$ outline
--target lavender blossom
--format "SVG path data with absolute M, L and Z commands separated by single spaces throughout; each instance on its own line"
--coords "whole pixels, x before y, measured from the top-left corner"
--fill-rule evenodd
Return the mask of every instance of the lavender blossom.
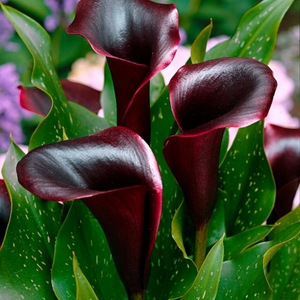
M 61 22 L 65 22 L 68 23 L 63 25 L 66 26 L 71 22 L 71 16 L 74 11 L 76 6 L 79 1 L 80 0 L 45 0 L 45 4 L 48 6 L 51 11 L 50 15 L 48 15 L 46 19 L 44 24 L 46 29 L 49 31 L 53 31 L 58 27 Z
M 19 81 L 19 76 L 16 69 L 15 65 L 11 63 L 8 63 L 0 66 L 0 129 L 0 152 L 4 151 L 8 148 L 10 136 L 11 132 L 14 140 L 18 143 L 22 143 L 24 140 L 24 136 L 22 130 L 20 126 L 20 122 L 22 118 L 28 116 L 28 113 L 21 108 L 18 103 L 19 99 L 19 93 L 18 89 Z
M 13 51 L 17 49 L 17 44 L 10 41 L 10 40 L 14 33 L 14 29 L 12 25 L 1 11 L 0 12 L 0 29 L 1 27 L 0 34 L 0 48 L 2 48 L 9 51 Z

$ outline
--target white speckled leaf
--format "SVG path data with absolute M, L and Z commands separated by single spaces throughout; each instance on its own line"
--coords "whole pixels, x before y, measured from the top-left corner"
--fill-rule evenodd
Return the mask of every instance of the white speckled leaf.
M 53 106 L 45 119 L 39 124 L 38 128 L 34 133 L 31 139 L 30 148 L 34 148 L 41 145 L 62 140 L 63 128 L 66 130 L 67 135 L 71 138 L 91 134 L 95 132 L 108 127 L 108 123 L 103 119 L 99 117 L 90 111 L 74 103 L 70 104 L 67 100 L 62 88 L 52 60 L 51 40 L 48 34 L 37 22 L 18 11 L 8 6 L 2 5 L 3 11 L 14 27 L 33 57 L 34 62 L 31 80 L 33 85 L 49 95 L 52 101 Z
M 224 254 L 223 236 L 211 249 L 208 253 L 196 277 L 194 282 L 188 292 L 180 299 L 185 300 L 190 300 L 201 299 L 212 300 L 216 297 L 222 269 L 223 258 Z
M 284 230 L 271 241 L 260 243 L 248 249 L 233 259 L 224 262 L 223 265 L 221 278 L 219 286 L 219 290 L 216 299 L 233 299 L 237 300 L 244 299 L 259 299 L 266 300 L 272 299 L 272 291 L 268 282 L 265 276 L 265 270 L 266 264 L 284 245 L 298 236 L 300 231 L 300 222 Z
M 16 164 L 24 155 L 22 151 L 13 143 L 11 143 L 3 169 L 3 174 L 12 202 L 12 211 L 5 239 L 0 254 L 0 299 L 6 300 L 25 299 L 43 299 L 45 300 L 56 299 L 51 284 L 51 271 L 55 239 L 58 231 L 61 225 L 61 215 L 62 205 L 55 203 L 43 201 L 26 191 L 18 182 L 16 172 Z
M 160 97 L 153 105 L 151 109 L 152 115 L 152 128 L 151 147 L 155 155 L 159 165 L 164 183 L 163 196 L 163 216 L 161 221 L 156 243 L 152 256 L 151 273 L 149 284 L 146 294 L 146 299 L 155 300 L 176 299 L 183 295 L 192 283 L 197 273 L 193 262 L 184 258 L 182 253 L 172 238 L 171 229 L 171 223 L 175 212 L 183 200 L 181 194 L 178 194 L 178 187 L 176 182 L 163 157 L 162 151 L 164 140 L 171 134 L 176 132 L 177 128 L 174 124 L 174 118 L 171 111 L 168 90 L 166 87 Z
M 263 143 L 263 121 L 254 124 L 248 127 L 239 129 L 238 133 L 220 168 L 220 188 L 226 193 L 222 194 L 224 198 L 218 200 L 223 201 L 226 218 L 226 230 L 227 236 L 231 236 L 245 230 L 262 224 L 268 217 L 273 207 L 275 199 L 275 186 L 271 170 L 264 152 Z
M 270 60 L 272 56 L 276 41 L 278 28 L 281 20 L 288 9 L 293 2 L 293 0 L 264 0 L 245 13 L 241 19 L 234 34 L 231 39 L 220 44 L 210 50 L 204 59 L 207 60 L 219 57 L 245 57 L 254 58 L 267 64 Z
M 292 240 L 281 248 L 275 255 L 272 260 L 270 266 L 270 271 L 268 275 L 268 279 L 272 288 L 274 292 L 274 300 L 289 299 L 297 299 L 300 294 L 300 278 L 299 274 L 300 264 L 300 234 L 298 237 Z M 274 231 L 271 232 L 270 237 L 272 239 L 283 230 L 289 226 L 298 222 L 300 222 L 300 206 L 299 206 L 283 217 L 278 221 L 279 226 L 275 227 Z
M 233 258 L 240 253 L 252 245 L 260 241 L 261 241 L 272 231 L 273 227 L 272 225 L 262 225 L 252 228 L 251 228 L 224 240 L 224 247 L 225 249 L 224 260 L 229 260 Z
M 98 222 L 93 216 L 83 202 L 77 200 L 72 203 L 71 207 L 58 235 L 55 247 L 52 276 L 53 286 L 58 299 L 63 300 L 72 299 L 76 299 L 76 285 L 73 270 L 73 254 L 74 252 L 80 264 L 81 269 L 99 299 L 122 299 L 126 298 L 125 290 L 120 280 L 117 272 L 108 246 L 103 232 Z

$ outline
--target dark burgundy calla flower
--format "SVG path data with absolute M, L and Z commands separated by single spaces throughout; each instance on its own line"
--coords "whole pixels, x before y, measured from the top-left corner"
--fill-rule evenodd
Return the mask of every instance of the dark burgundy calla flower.
M 9 219 L 10 214 L 11 204 L 9 196 L 4 180 L 0 179 L 0 247 L 3 240 Z
M 226 127 L 243 127 L 262 119 L 267 115 L 277 85 L 270 69 L 265 65 L 255 60 L 246 58 L 221 58 L 198 64 L 183 66 L 174 76 L 169 83 L 171 108 L 181 133 L 170 137 L 165 142 L 164 155 L 167 162 L 183 191 L 192 221 L 196 229 L 200 231 L 203 226 L 209 222 L 217 197 L 218 181 L 218 163 L 220 148 L 223 132 Z
M 154 246 L 162 209 L 162 182 L 155 158 L 149 147 L 140 136 L 130 130 L 123 127 L 112 127 L 93 135 L 48 145 L 30 151 L 17 165 L 17 170 L 19 181 L 29 191 L 43 199 L 53 201 L 66 201 L 76 199 L 82 199 L 96 217 L 103 228 L 110 246 L 119 274 L 129 295 L 138 294 L 143 294 L 146 288 L 149 274 L 151 253 Z
M 268 124 L 265 129 L 265 134 L 264 138 L 265 146 L 265 151 L 271 166 L 276 186 L 276 200 L 274 209 L 268 221 L 269 223 L 273 223 L 286 214 L 291 211 L 293 204 L 293 200 L 300 182 L 300 128 L 286 128 L 276 125 Z
M 178 27 L 178 13 L 174 5 L 159 4 L 146 0 L 81 0 L 77 7 L 75 20 L 67 29 L 67 33 L 80 35 L 86 38 L 97 53 L 106 56 L 111 71 L 114 84 L 117 102 L 117 113 L 118 125 L 124 126 L 133 130 L 143 137 L 148 142 L 150 137 L 149 81 L 155 75 L 170 64 L 175 54 L 180 39 Z
M 74 82 L 64 79 L 63 78 L 60 82 L 68 100 L 79 104 L 97 114 L 100 109 L 100 91 L 94 89 L 90 87 L 80 83 Z M 43 92 L 37 88 L 33 87 L 27 88 L 20 86 L 20 105 L 24 108 L 34 113 L 44 116 L 48 114 L 51 108 L 51 101 L 48 95 Z

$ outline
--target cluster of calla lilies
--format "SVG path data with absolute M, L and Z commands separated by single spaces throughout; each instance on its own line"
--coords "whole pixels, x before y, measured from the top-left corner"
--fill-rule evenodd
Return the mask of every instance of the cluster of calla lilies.
M 114 85 L 117 109 L 117 126 L 109 127 L 89 136 L 73 138 L 32 149 L 17 165 L 17 173 L 20 184 L 33 194 L 44 200 L 62 202 L 81 199 L 99 222 L 105 234 L 118 272 L 130 299 L 142 299 L 147 288 L 151 266 L 151 257 L 160 224 L 163 202 L 163 184 L 156 158 L 151 149 L 151 120 L 149 96 L 151 79 L 171 63 L 180 41 L 177 10 L 173 4 L 160 4 L 144 0 L 99 1 L 81 0 L 78 4 L 74 21 L 67 29 L 68 34 L 76 34 L 85 38 L 96 52 L 106 57 Z M 178 130 L 166 139 L 161 147 L 167 163 L 182 190 L 196 235 L 193 259 L 199 270 L 205 258 L 205 245 L 209 222 L 217 200 L 219 181 L 218 173 L 221 144 L 225 129 L 229 127 L 244 127 L 265 118 L 268 113 L 277 84 L 269 67 L 255 59 L 247 58 L 220 58 L 200 63 L 186 65 L 180 68 L 169 83 L 170 105 Z M 63 80 L 61 83 L 68 99 L 83 105 L 95 113 L 99 110 L 99 92 L 89 87 Z M 45 117 L 51 108 L 49 96 L 35 88 L 20 87 L 20 101 L 22 106 Z M 275 164 L 279 155 L 272 150 L 273 137 L 285 139 L 287 135 L 284 129 L 271 126 L 267 129 L 266 144 L 278 175 L 274 178 L 282 177 L 281 164 Z M 286 187 L 287 183 L 293 182 L 293 188 L 297 187 L 297 179 L 289 173 L 284 180 L 275 181 L 278 187 Z M 299 159 L 299 154 L 291 145 L 290 149 L 295 160 Z M 289 135 L 300 138 L 299 129 Z

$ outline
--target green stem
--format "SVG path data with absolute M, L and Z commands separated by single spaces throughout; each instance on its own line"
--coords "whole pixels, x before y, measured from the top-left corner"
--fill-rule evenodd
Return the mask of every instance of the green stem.
M 207 241 L 208 229 L 209 222 L 208 222 L 204 224 L 203 227 L 197 230 L 196 229 L 195 238 L 195 248 L 194 261 L 196 265 L 198 270 L 200 269 L 205 258 L 206 252 L 206 245 Z
M 144 292 L 140 293 L 136 293 L 129 295 L 129 300 L 143 300 L 144 298 Z

